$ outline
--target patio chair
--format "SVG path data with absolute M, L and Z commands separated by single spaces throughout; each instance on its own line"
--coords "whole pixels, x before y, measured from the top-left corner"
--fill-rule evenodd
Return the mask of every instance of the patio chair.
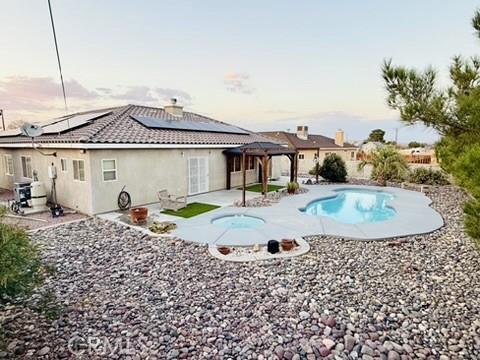
M 157 194 L 160 204 L 163 209 L 176 211 L 186 207 L 187 205 L 187 197 L 185 196 L 181 196 L 169 194 L 167 190 L 164 189 L 157 192 Z

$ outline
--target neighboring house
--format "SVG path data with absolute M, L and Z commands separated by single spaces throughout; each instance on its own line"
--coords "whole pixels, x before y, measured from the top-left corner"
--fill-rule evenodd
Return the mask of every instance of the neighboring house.
M 32 140 L 20 134 L 19 130 L 0 132 L 0 156 L 3 166 L 0 172 L 0 187 L 12 189 L 15 182 L 32 181 L 34 170 L 38 175 L 38 179 L 46 184 L 47 193 L 51 191 L 52 182 L 48 175 L 48 168 L 52 163 L 57 169 L 56 188 L 58 203 L 87 214 L 96 214 L 117 209 L 117 197 L 123 187 L 131 194 L 133 206 L 155 202 L 157 190 L 166 189 L 172 194 L 192 195 L 226 188 L 227 166 L 223 150 L 258 141 L 269 141 L 258 134 L 184 110 L 173 100 L 171 105 L 160 108 L 132 105 L 85 112 L 63 117 L 42 125 L 44 133 L 35 139 L 36 149 L 32 149 Z M 242 185 L 242 165 L 239 157 L 235 161 L 230 176 L 231 187 Z M 258 182 L 258 162 L 248 158 L 246 175 L 248 183 Z M 47 155 L 55 151 L 56 157 Z
M 298 154 L 298 171 L 299 175 L 306 174 L 315 166 L 315 158 L 317 155 L 321 166 L 325 157 L 333 152 L 338 155 L 347 162 L 356 160 L 358 148 L 350 143 L 345 142 L 345 136 L 343 130 L 338 130 L 335 135 L 335 138 L 330 138 L 322 135 L 308 134 L 308 126 L 297 126 L 297 133 L 292 133 L 281 131 L 261 132 L 260 134 L 280 143 L 287 145 L 288 147 L 296 150 Z M 282 173 L 286 174 L 289 170 L 289 164 L 287 160 L 282 159 Z
M 436 165 L 438 164 L 435 151 L 433 148 L 425 147 L 418 147 L 416 148 L 400 149 L 399 151 L 405 158 L 409 163 L 427 164 Z

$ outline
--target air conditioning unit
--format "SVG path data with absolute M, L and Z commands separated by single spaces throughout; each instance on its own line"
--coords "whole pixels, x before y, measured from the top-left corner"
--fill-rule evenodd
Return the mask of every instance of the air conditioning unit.
M 14 183 L 14 193 L 15 201 L 19 202 L 23 206 L 28 206 L 28 202 L 31 198 L 31 190 L 30 183 L 28 182 L 16 182 L 18 183 Z

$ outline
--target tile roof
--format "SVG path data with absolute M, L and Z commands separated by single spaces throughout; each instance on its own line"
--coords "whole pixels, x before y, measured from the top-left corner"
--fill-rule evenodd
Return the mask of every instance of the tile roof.
M 159 108 L 136 105 L 127 105 L 113 108 L 96 110 L 79 113 L 73 115 L 92 114 L 109 111 L 112 113 L 94 120 L 86 125 L 57 134 L 44 134 L 34 139 L 36 143 L 70 143 L 103 144 L 157 144 L 222 145 L 240 145 L 258 141 L 268 141 L 265 137 L 246 130 L 247 134 L 220 133 L 180 130 L 175 130 L 148 128 L 132 118 L 131 115 L 155 117 L 172 120 L 178 120 L 178 118 L 166 112 L 163 108 Z M 24 136 L 2 136 L 0 131 L 0 144 L 9 144 L 30 143 L 31 139 Z M 199 114 L 184 111 L 182 119 L 192 121 L 224 123 Z
M 336 144 L 334 139 L 321 135 L 315 135 L 309 134 L 306 140 L 300 138 L 295 134 L 282 131 L 272 131 L 270 132 L 260 132 L 259 134 L 289 145 L 291 147 L 297 149 L 311 149 L 326 148 L 331 149 L 336 148 L 340 149 L 349 148 L 357 148 L 355 145 L 345 142 L 343 147 Z

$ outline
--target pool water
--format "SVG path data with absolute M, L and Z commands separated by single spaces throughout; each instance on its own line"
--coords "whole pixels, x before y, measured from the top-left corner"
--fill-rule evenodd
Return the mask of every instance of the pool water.
M 232 215 L 228 215 L 217 218 L 212 220 L 212 223 L 229 229 L 244 229 L 255 228 L 265 223 L 263 219 L 257 217 L 240 214 L 236 214 Z
M 339 194 L 336 197 L 316 200 L 308 204 L 303 211 L 308 214 L 318 216 L 324 216 L 329 217 L 340 223 L 351 224 L 358 224 L 384 221 L 394 217 L 396 213 L 394 209 L 387 206 L 387 202 L 395 197 L 387 192 L 355 189 L 345 189 L 335 191 Z

